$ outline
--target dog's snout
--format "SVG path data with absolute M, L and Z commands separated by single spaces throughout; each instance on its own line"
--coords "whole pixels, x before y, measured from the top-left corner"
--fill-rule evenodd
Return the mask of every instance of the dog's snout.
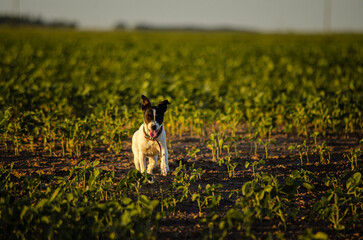
M 152 125 L 151 128 L 151 130 L 156 130 L 156 125 Z

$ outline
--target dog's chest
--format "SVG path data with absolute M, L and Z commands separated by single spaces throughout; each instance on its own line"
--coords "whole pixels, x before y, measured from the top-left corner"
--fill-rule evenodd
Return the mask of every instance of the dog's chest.
M 143 145 L 142 143 L 141 150 L 147 157 L 152 157 L 158 154 L 160 150 L 160 148 L 157 142 L 155 141 L 147 140 L 146 140 Z

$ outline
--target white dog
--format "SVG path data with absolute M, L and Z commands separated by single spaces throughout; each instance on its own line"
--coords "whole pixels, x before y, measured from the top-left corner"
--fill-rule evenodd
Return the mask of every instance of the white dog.
M 161 156 L 161 173 L 165 176 L 169 173 L 168 158 L 168 153 L 166 139 L 166 133 L 163 127 L 163 120 L 164 114 L 167 109 L 167 105 L 170 104 L 168 100 L 164 100 L 156 106 L 152 106 L 149 100 L 143 95 L 141 95 L 143 101 L 142 106 L 143 113 L 144 111 L 143 123 L 140 127 L 134 134 L 132 140 L 132 149 L 134 157 L 134 162 L 136 169 L 142 173 L 146 172 L 150 174 L 157 164 L 159 152 Z M 146 170 L 146 158 L 150 159 Z

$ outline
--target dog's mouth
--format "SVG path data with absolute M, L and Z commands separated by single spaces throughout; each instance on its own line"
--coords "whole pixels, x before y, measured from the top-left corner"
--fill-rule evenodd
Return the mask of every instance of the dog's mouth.
M 155 138 L 157 135 L 157 131 L 155 130 L 150 130 L 150 137 Z

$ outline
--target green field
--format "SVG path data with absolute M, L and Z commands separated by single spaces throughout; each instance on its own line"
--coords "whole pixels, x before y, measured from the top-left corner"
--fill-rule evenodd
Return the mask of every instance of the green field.
M 87 32 L 60 30 L 1 28 L 0 36 L 0 239 L 7 239 L 126 239 L 167 239 L 177 237 L 167 223 L 179 219 L 178 213 L 194 209 L 197 215 L 185 217 L 185 230 L 190 238 L 218 239 L 240 237 L 247 239 L 328 239 L 356 239 L 361 237 L 363 207 L 362 152 L 363 100 L 363 35 L 274 35 L 231 33 L 157 32 Z M 164 179 L 156 172 L 156 184 L 147 184 L 147 177 L 125 165 L 122 172 L 104 170 L 98 166 L 102 156 L 132 162 L 130 138 L 142 123 L 141 94 L 146 95 L 154 104 L 165 99 L 171 101 L 164 122 L 171 148 L 172 174 Z M 61 162 L 73 168 L 60 174 L 37 171 L 24 171 L 24 166 L 39 158 Z M 209 181 L 207 165 L 214 165 L 224 181 Z M 283 165 L 285 156 L 287 169 L 279 173 L 263 167 L 277 161 Z M 260 232 L 259 225 L 268 226 Z M 301 198 L 308 203 L 302 207 Z M 200 228 L 191 230 L 197 223 Z

